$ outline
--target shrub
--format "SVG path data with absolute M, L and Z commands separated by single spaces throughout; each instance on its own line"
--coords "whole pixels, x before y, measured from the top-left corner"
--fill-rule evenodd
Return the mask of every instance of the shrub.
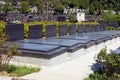
M 105 48 L 101 50 L 97 57 L 97 60 L 96 61 L 102 65 L 104 66 L 102 68 L 101 66 L 102 73 L 99 71 L 95 72 L 95 73 L 90 75 L 89 78 L 84 79 L 87 80 L 119 80 L 120 78 L 120 55 L 116 53 L 112 53 L 107 55 L 106 49 Z
M 73 15 L 69 15 L 69 21 L 73 23 L 77 22 L 76 21 L 76 17 L 72 14 Z
M 115 30 L 115 28 L 111 26 L 112 27 L 107 27 L 107 30 Z
M 18 76 L 18 77 L 23 76 L 27 74 L 28 74 L 41 70 L 38 68 L 29 67 L 23 66 L 17 66 L 15 70 L 12 72 Z
M 120 15 L 118 14 L 112 14 L 112 12 L 110 10 L 109 12 L 103 15 L 102 18 L 107 21 L 116 21 L 120 27 Z
M 16 70 L 16 66 L 14 65 L 8 65 L 6 69 L 7 72 L 10 73 Z

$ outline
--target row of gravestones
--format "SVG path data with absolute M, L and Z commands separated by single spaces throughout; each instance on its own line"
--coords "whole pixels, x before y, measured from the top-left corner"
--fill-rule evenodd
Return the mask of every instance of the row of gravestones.
M 113 21 L 109 21 L 107 22 L 103 20 L 99 20 L 98 23 L 101 24 L 105 24 L 109 27 L 111 27 L 118 28 L 119 26 L 117 22 Z
M 59 32 L 59 36 L 67 35 L 68 34 L 68 30 L 70 35 L 75 34 L 76 34 L 76 30 L 79 34 L 80 33 L 92 32 L 97 31 L 104 31 L 106 29 L 106 25 L 78 25 L 78 29 L 76 29 L 76 25 L 74 24 L 70 25 L 69 27 L 66 25 L 59 25 L 58 29 L 59 28 L 58 34 Z M 9 41 L 15 41 L 24 39 L 24 25 L 22 24 L 7 24 L 6 27 L 6 35 L 7 33 L 10 37 Z M 29 26 L 29 33 L 28 35 L 29 39 L 36 39 L 41 38 L 43 37 L 42 28 L 43 28 L 42 25 L 31 25 L 33 26 Z M 56 31 L 57 33 L 56 29 L 56 25 L 47 25 L 46 28 L 46 37 L 55 37 L 56 35 Z

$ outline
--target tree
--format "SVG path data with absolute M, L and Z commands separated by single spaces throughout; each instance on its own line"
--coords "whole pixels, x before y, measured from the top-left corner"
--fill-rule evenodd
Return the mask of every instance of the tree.
M 23 1 L 22 4 L 22 10 L 21 8 L 22 12 L 22 13 L 26 13 L 30 12 L 29 5 L 29 3 L 25 1 Z
M 112 80 L 117 80 L 118 78 L 120 78 L 120 55 L 116 53 L 111 52 L 110 54 L 107 55 L 107 53 L 105 48 L 100 51 L 99 54 L 97 55 L 97 60 L 96 60 L 99 63 L 104 66 L 101 68 L 103 72 L 103 74 L 105 74 L 108 78 L 112 78 Z M 116 78 L 117 78 L 117 79 Z
M 120 55 L 116 53 L 110 52 L 112 53 L 108 54 L 107 53 L 105 48 L 103 49 L 99 52 L 97 56 L 97 60 L 96 61 L 100 64 L 104 66 L 100 68 L 102 69 L 98 71 L 97 71 L 93 74 L 90 75 L 89 78 L 85 79 L 86 80 L 119 80 L 120 78 Z
M 79 6 L 80 6 L 84 9 L 88 9 L 89 5 L 89 0 L 79 0 L 80 2 L 79 1 Z
M 70 14 L 72 15 L 69 15 L 69 21 L 73 23 L 77 22 L 76 21 L 76 18 L 74 14 Z
M 96 13 L 95 12 L 94 5 L 92 4 L 90 4 L 89 8 L 89 12 L 92 14 Z
M 55 11 L 60 13 L 61 14 L 62 14 L 64 10 L 64 6 L 61 4 L 56 3 L 58 4 L 54 5 L 54 7 Z
M 36 5 L 38 9 L 38 12 L 41 13 L 43 12 L 44 4 L 43 3 L 38 1 Z
M 102 6 L 102 5 L 98 0 L 94 0 L 94 1 L 90 3 L 89 10 L 92 14 L 93 13 L 100 14 L 102 9 L 103 9 Z M 95 12 L 92 12 L 93 11 Z
M 3 8 L 3 10 L 6 14 L 9 10 L 9 2 L 10 1 L 6 0 L 6 2 Z
M 10 61 L 13 57 L 14 56 L 15 56 L 19 54 L 21 53 L 18 51 L 18 47 L 13 43 L 9 42 L 9 44 L 7 41 L 9 37 L 7 37 L 9 36 L 3 33 L 1 34 L 0 35 L 0 71 L 4 70 L 6 67 L 6 65 L 7 67 Z

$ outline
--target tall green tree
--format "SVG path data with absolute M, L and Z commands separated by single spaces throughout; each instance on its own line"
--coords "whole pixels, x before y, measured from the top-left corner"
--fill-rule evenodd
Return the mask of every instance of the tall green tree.
M 28 13 L 30 11 L 29 8 L 29 3 L 25 1 L 24 0 L 21 4 L 22 8 L 21 6 L 22 13 Z

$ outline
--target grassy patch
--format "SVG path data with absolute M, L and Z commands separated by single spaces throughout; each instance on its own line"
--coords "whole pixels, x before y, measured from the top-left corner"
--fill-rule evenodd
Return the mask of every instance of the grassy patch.
M 29 67 L 25 66 L 18 66 L 12 65 L 8 65 L 4 71 L 0 72 L 0 75 L 3 75 L 15 77 L 19 77 L 29 74 L 40 71 L 40 68 Z

